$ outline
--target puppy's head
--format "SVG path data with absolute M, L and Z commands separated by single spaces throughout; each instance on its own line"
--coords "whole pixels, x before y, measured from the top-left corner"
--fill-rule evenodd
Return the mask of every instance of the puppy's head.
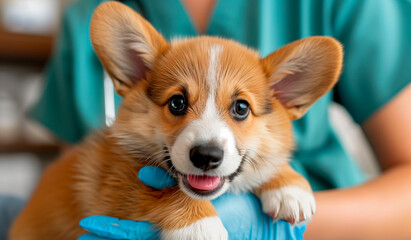
M 178 178 L 180 188 L 189 195 L 201 199 L 212 199 L 226 191 L 231 184 L 236 190 L 249 190 L 267 180 L 277 166 L 286 162 L 293 147 L 292 129 L 290 121 L 301 117 L 315 101 L 328 91 L 336 82 L 341 69 L 342 51 L 339 42 L 327 37 L 312 37 L 291 43 L 262 59 L 256 52 L 229 40 L 210 37 L 203 37 L 181 40 L 168 43 L 146 20 L 129 8 L 117 2 L 109 2 L 101 5 L 94 14 L 91 26 L 91 36 L 94 49 L 113 81 L 117 93 L 125 97 L 112 130 L 113 136 L 121 146 L 135 156 L 147 160 L 147 164 L 163 166 Z

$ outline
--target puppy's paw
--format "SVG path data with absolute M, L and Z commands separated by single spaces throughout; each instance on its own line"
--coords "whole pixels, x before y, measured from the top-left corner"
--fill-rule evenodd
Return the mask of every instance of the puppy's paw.
M 299 223 L 308 220 L 310 220 L 315 212 L 316 207 L 314 198 L 313 193 L 298 187 L 292 186 L 288 186 L 277 189 L 267 190 L 263 192 L 260 196 L 262 203 L 264 212 L 276 219 L 282 219 L 292 224 Z
M 221 221 L 219 217 L 215 216 L 216 217 L 210 217 L 204 218 L 193 223 L 185 227 L 179 229 L 169 230 L 162 230 L 162 239 L 171 240 L 179 239 L 184 240 L 228 240 L 228 234 Z

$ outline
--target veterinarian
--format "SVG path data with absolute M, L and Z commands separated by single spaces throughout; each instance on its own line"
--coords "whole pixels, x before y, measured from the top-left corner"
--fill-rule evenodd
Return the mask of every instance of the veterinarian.
M 298 39 L 314 35 L 325 35 L 334 37 L 344 44 L 345 57 L 343 74 L 335 90 L 318 101 L 301 120 L 294 122 L 294 131 L 296 135 L 298 148 L 292 162 L 293 167 L 308 179 L 316 192 L 317 210 L 313 220 L 306 225 L 305 239 L 400 239 L 411 238 L 411 123 L 411 41 L 411 0 L 315 0 L 311 1 L 255 0 L 181 0 L 128 0 L 123 2 L 139 12 L 153 24 L 156 29 L 169 39 L 180 36 L 213 35 L 231 38 L 256 49 L 264 56 L 283 45 Z M 66 142 L 75 143 L 92 130 L 103 126 L 105 117 L 103 77 L 103 69 L 91 46 L 88 28 L 92 12 L 103 0 L 80 0 L 68 7 L 65 13 L 60 34 L 47 73 L 43 96 L 33 111 L 33 116 Z M 261 211 L 258 201 L 249 194 L 237 196 L 227 194 L 213 202 L 225 225 L 240 224 L 242 218 L 249 227 L 233 232 L 236 226 L 227 226 L 230 236 L 250 236 L 275 239 L 274 233 L 284 232 L 276 238 L 297 239 L 304 227 L 293 229 L 282 221 L 272 224 Z M 376 154 L 383 173 L 375 179 L 367 179 L 362 169 L 343 147 L 328 118 L 328 109 L 333 100 L 342 104 L 362 127 Z M 91 218 L 83 223 L 90 231 L 98 232 L 98 222 L 118 221 L 114 219 Z M 226 209 L 230 204 L 242 208 L 240 213 L 235 214 Z M 134 223 L 124 228 L 143 229 L 142 223 Z M 117 105 L 121 100 L 117 95 L 115 101 Z M 86 239 L 95 239 L 89 235 Z

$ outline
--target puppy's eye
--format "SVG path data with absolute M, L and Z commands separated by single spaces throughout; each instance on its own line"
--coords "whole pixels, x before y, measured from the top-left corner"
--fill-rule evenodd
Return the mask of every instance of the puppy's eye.
M 170 112 L 174 115 L 181 115 L 185 114 L 187 106 L 184 96 L 180 95 L 173 95 L 169 100 L 168 104 Z
M 244 100 L 238 100 L 236 101 L 235 101 L 231 108 L 230 113 L 233 118 L 238 121 L 241 121 L 247 118 L 249 114 L 250 110 L 250 107 L 248 102 Z

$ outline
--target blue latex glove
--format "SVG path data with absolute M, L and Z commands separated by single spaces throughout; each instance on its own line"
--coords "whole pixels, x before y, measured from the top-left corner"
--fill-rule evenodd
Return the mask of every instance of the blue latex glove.
M 305 230 L 305 226 L 292 226 L 288 223 L 284 221 L 278 221 L 274 223 L 272 218 L 263 213 L 259 199 L 252 194 L 235 194 L 227 193 L 212 201 L 212 202 L 217 211 L 219 216 L 228 232 L 230 239 L 275 239 L 298 240 L 302 239 L 302 235 Z M 93 216 L 83 219 L 79 225 L 91 233 L 82 236 L 77 240 L 95 240 L 118 239 L 136 240 L 159 239 L 159 231 L 153 224 L 146 222 L 137 222 L 129 220 L 118 220 L 120 219 L 104 216 Z M 164 169 L 153 167 L 145 167 L 139 171 L 139 179 L 146 185 L 159 189 L 170 187 L 176 185 L 175 181 Z

